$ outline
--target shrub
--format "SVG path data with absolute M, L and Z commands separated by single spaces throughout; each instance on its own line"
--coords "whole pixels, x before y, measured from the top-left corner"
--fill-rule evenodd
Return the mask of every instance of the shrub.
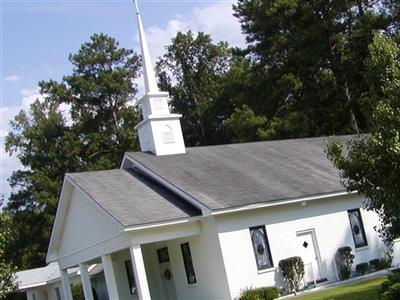
M 352 251 L 351 247 L 347 246 L 338 249 L 335 256 L 335 261 L 338 269 L 339 279 L 342 280 L 348 279 L 350 277 L 352 264 L 353 264 L 354 256 L 351 252 Z
M 242 291 L 239 300 L 271 300 L 275 299 L 279 297 L 279 293 L 277 288 L 275 287 L 265 287 L 261 288 L 247 288 Z
M 400 274 L 396 273 L 397 274 L 391 274 L 388 276 L 388 280 L 382 283 L 380 290 L 380 300 L 399 300 L 400 298 Z
M 356 267 L 356 272 L 362 275 L 363 275 L 368 272 L 369 266 L 367 262 L 365 262 L 363 263 L 357 264 Z
M 392 263 L 392 259 L 387 257 L 386 257 L 379 259 L 379 269 L 385 269 L 390 268 Z
M 304 264 L 301 258 L 299 257 L 290 257 L 279 262 L 279 268 L 281 269 L 282 275 L 285 281 L 288 285 L 289 286 L 289 290 L 292 291 L 297 292 L 299 289 L 301 280 L 303 279 L 305 272 L 304 268 Z
M 371 271 L 375 271 L 380 269 L 380 263 L 379 259 L 374 259 L 369 261 L 369 266 Z
M 84 300 L 83 288 L 81 283 L 77 283 L 73 285 L 72 284 L 71 291 L 73 300 Z

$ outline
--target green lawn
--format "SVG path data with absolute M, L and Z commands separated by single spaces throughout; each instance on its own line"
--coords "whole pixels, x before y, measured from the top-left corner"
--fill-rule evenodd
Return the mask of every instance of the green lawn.
M 301 300 L 378 300 L 378 291 L 380 286 L 382 282 L 386 280 L 386 276 L 382 277 L 355 283 L 343 286 L 333 288 L 318 292 L 313 292 L 303 296 L 295 297 L 292 299 Z

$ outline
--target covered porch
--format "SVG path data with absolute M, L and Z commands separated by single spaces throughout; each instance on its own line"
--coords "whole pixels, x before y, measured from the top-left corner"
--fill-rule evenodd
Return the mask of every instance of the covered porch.
M 96 257 L 84 261 L 80 261 L 76 264 L 63 265 L 63 259 L 59 261 L 62 285 L 62 292 L 64 300 L 72 300 L 71 283 L 68 276 L 68 269 L 78 267 L 80 271 L 80 278 L 85 298 L 89 300 L 102 299 L 99 294 L 95 299 L 94 290 L 88 272 L 88 266 L 94 264 L 102 264 L 108 299 L 178 299 L 177 294 L 181 288 L 197 284 L 194 265 L 198 262 L 193 260 L 191 254 L 198 251 L 196 246 L 201 240 L 201 228 L 199 222 L 192 222 L 183 224 L 172 224 L 168 226 L 128 230 L 124 234 L 129 246 L 112 252 L 98 252 Z

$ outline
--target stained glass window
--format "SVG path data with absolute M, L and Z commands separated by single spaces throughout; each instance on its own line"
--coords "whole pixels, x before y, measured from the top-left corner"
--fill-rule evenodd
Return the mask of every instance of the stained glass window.
M 132 263 L 131 260 L 127 260 L 126 262 L 125 260 L 125 266 L 128 279 L 129 286 L 130 292 L 131 295 L 136 294 L 136 285 L 134 276 L 133 271 Z
M 261 270 L 273 267 L 269 245 L 265 229 L 265 226 L 258 226 L 250 228 L 250 233 L 253 246 L 254 253 L 257 265 L 258 270 Z
M 181 249 L 183 257 L 184 264 L 186 272 L 187 280 L 188 284 L 193 284 L 197 282 L 197 281 L 194 270 L 193 264 L 189 243 L 183 243 L 185 244 L 181 244 Z
M 367 242 L 363 224 L 360 211 L 359 209 L 355 209 L 353 210 L 349 210 L 348 213 L 351 228 L 354 241 L 356 249 L 357 248 L 367 246 Z

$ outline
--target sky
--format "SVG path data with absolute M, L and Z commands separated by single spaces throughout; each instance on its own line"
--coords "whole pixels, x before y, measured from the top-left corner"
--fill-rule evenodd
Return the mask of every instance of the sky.
M 40 97 L 37 86 L 38 81 L 51 79 L 59 81 L 63 75 L 71 74 L 72 68 L 68 60 L 68 55 L 77 51 L 82 43 L 87 42 L 93 33 L 105 33 L 117 39 L 122 47 L 129 48 L 139 51 L 138 36 L 134 4 L 128 0 L 101 0 L 97 1 L 77 0 L 0 0 L 1 33 L 0 40 L 0 60 L 1 64 L 0 89 L 0 144 L 1 148 L 0 167 L 0 191 L 7 199 L 11 191 L 7 179 L 13 171 L 22 168 L 14 154 L 11 158 L 4 150 L 4 138 L 10 130 L 9 121 L 22 109 L 28 109 L 30 103 Z M 227 41 L 231 46 L 245 47 L 245 39 L 241 32 L 239 23 L 233 15 L 232 5 L 235 1 L 157 0 L 138 0 L 147 39 L 153 62 L 164 53 L 164 47 L 178 31 L 203 31 L 210 34 L 214 41 Z M 143 81 L 138 79 L 139 90 L 143 90 Z

